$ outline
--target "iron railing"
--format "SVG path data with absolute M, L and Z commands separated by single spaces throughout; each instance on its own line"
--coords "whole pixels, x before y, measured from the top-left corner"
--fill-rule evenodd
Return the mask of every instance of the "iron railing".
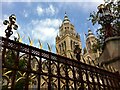
M 2 86 L 3 90 L 8 90 L 6 89 L 15 90 L 45 90 L 72 90 L 120 90 L 120 78 L 119 74 L 107 71 L 93 66 L 64 57 L 57 55 L 53 53 L 42 50 L 28 45 L 24 44 L 11 40 L 1 37 L 0 44 L 2 47 L 2 78 L 3 82 Z

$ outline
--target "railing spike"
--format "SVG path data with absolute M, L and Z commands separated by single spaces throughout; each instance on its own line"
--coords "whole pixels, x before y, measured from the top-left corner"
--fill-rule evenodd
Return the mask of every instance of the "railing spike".
M 29 42 L 31 47 L 33 45 L 33 41 L 31 40 L 29 36 L 28 35 Z
M 38 39 L 39 44 L 39 48 L 42 49 L 42 42 L 41 44 L 40 39 Z
M 51 53 L 52 49 L 51 45 L 48 44 L 50 43 L 47 43 L 48 49 Z

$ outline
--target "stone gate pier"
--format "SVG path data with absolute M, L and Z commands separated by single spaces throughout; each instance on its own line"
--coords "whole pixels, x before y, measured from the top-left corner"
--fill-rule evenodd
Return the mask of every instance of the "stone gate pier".
M 105 40 L 105 47 L 103 52 L 100 57 L 98 62 L 103 65 L 107 65 L 105 66 L 109 65 L 117 69 L 119 72 L 120 74 L 120 36 L 116 36 L 114 37 L 110 37 Z

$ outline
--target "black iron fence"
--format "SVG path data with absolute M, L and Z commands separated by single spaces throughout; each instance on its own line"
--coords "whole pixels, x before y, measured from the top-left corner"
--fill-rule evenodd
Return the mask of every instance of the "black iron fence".
M 120 78 L 119 74 L 110 72 L 93 66 L 85 64 L 81 62 L 75 61 L 77 60 L 72 60 L 68 58 L 58 55 L 30 46 L 17 42 L 1 37 L 0 44 L 2 47 L 2 89 L 5 90 L 9 89 L 12 90 L 45 90 L 72 90 L 120 90 Z

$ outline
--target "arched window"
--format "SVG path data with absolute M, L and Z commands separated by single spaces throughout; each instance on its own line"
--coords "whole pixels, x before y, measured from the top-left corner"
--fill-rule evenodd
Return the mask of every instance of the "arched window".
M 73 41 L 71 39 L 70 46 L 71 44 L 71 50 L 73 47 Z
M 64 50 L 66 50 L 66 41 L 64 41 Z
M 62 44 L 61 48 L 63 53 L 64 49 L 64 46 L 62 42 L 61 46 Z
M 75 47 L 76 42 L 73 43 L 74 49 Z
M 61 54 L 61 45 L 59 45 L 59 50 Z
M 89 50 L 91 48 L 91 44 L 89 40 L 88 45 Z
M 89 53 L 91 49 L 91 45 L 90 40 L 87 45 L 87 49 Z

